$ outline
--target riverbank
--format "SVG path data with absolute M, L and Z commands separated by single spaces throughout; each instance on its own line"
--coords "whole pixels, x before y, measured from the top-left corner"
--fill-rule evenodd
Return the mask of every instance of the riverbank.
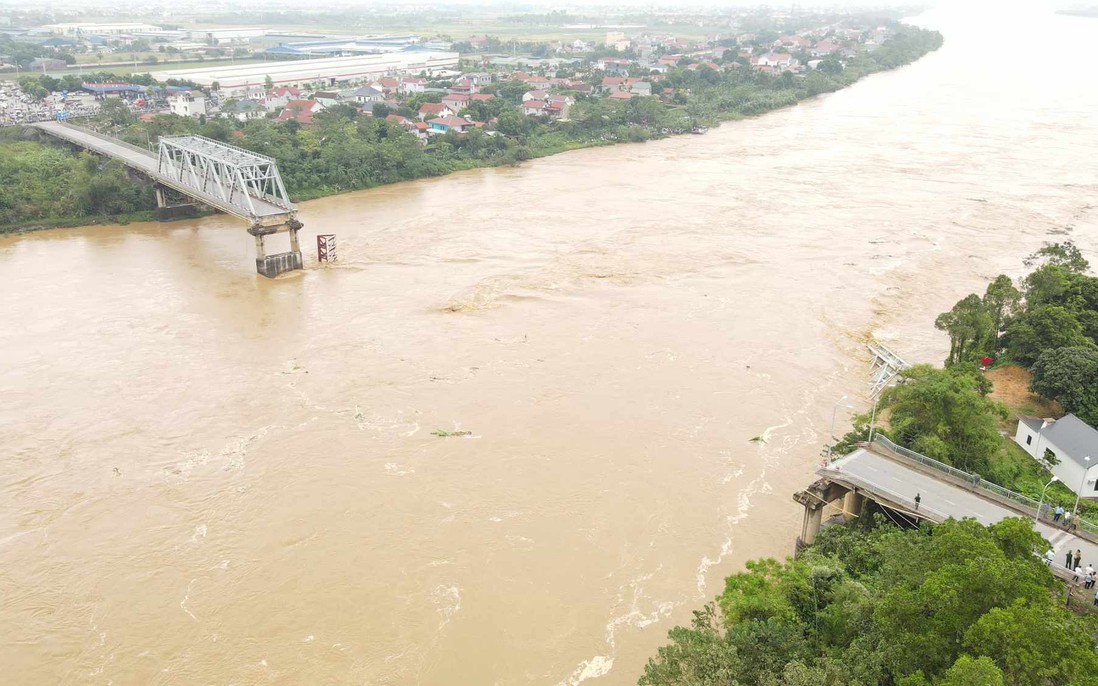
M 473 168 L 507 165 L 577 149 L 657 139 L 698 126 L 753 117 L 787 107 L 818 95 L 846 88 L 869 75 L 906 65 L 943 45 L 941 34 L 896 23 L 894 36 L 871 52 L 861 53 L 843 63 L 831 58 L 806 75 L 758 73 L 742 64 L 722 70 L 677 68 L 662 77 L 659 96 L 641 96 L 625 99 L 577 95 L 566 121 L 524 115 L 521 103 L 528 86 L 516 81 L 493 84 L 495 100 L 473 103 L 471 115 L 490 123 L 487 130 L 477 127 L 459 135 L 453 131 L 428 137 L 426 146 L 405 124 L 418 118 L 410 108 L 395 107 L 393 113 L 403 118 L 366 117 L 346 103 L 318 113 L 309 125 L 263 119 L 241 123 L 223 119 L 205 121 L 162 115 L 147 123 L 122 112 L 113 112 L 101 122 L 110 133 L 139 146 L 159 136 L 196 133 L 277 158 L 289 195 L 296 200 L 307 200 Z M 35 194 L 22 186 L 21 178 L 33 175 L 25 165 L 0 165 L 0 184 L 12 187 L 0 225 L 49 228 L 49 220 L 34 203 L 26 200 Z M 151 209 L 149 205 L 126 207 L 125 212 Z M 79 207 L 70 214 L 55 213 L 51 216 L 83 216 Z

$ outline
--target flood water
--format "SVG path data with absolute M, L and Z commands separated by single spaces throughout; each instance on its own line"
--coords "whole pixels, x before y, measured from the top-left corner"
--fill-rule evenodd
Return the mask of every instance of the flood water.
M 698 136 L 570 153 L 506 169 L 481 170 L 304 203 L 304 246 L 320 231 L 338 234 L 340 262 L 271 281 L 254 275 L 253 241 L 232 218 L 52 231 L 0 239 L 0 653 L 6 684 L 634 684 L 648 656 L 749 558 L 790 554 L 802 515 L 790 495 L 810 482 L 836 406 L 839 422 L 865 405 L 866 342 L 872 335 L 912 361 L 940 361 L 948 343 L 931 325 L 936 315 L 998 273 L 1021 274 L 1021 258 L 1047 241 L 1070 237 L 1098 261 L 1098 94 L 1090 64 L 1098 20 L 1032 13 L 1002 17 L 942 10 L 916 20 L 944 30 L 947 46 L 910 67 L 867 79 L 845 91 Z

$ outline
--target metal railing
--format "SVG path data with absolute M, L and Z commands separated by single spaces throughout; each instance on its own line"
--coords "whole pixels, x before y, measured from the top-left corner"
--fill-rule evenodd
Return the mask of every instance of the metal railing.
M 1012 501 L 1035 512 L 1040 505 L 1043 509 L 1042 515 L 1046 514 L 1051 505 L 1047 502 L 1041 503 L 1037 500 L 983 479 L 978 475 L 972 474 L 956 468 L 896 444 L 886 437 L 879 435 L 875 435 L 873 442 L 898 455 L 915 461 L 923 465 L 963 480 L 969 483 L 974 487 Z M 1098 536 L 1098 525 L 1077 516 L 1075 523 L 1078 528 Z
M 56 122 L 64 129 L 71 129 L 105 142 L 114 144 L 128 149 L 148 157 L 156 157 L 155 153 L 145 148 L 131 144 L 123 140 L 107 135 L 86 127 L 66 122 Z M 79 145 L 85 142 L 79 138 L 74 136 L 64 136 L 69 140 Z
M 948 519 L 951 515 L 931 507 L 922 506 L 907 495 L 902 494 L 865 479 L 840 470 L 835 470 L 828 467 L 820 470 L 820 473 L 828 476 L 835 481 L 845 482 L 866 491 L 888 496 L 897 505 L 901 505 L 913 514 L 924 515 L 929 514 L 941 521 Z

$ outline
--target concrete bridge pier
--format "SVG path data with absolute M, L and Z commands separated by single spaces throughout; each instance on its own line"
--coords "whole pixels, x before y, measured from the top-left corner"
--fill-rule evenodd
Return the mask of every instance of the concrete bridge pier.
M 271 225 L 255 224 L 247 231 L 256 238 L 256 263 L 257 273 L 271 279 L 282 273 L 303 268 L 303 259 L 300 249 L 298 233 L 304 225 L 293 217 L 283 223 Z M 284 232 L 289 232 L 290 250 L 286 252 L 268 254 L 265 242 L 266 237 Z
M 855 490 L 849 490 L 843 498 L 843 510 L 844 518 L 848 521 L 860 516 L 865 502 L 865 496 Z
M 168 197 L 166 188 L 159 184 L 155 184 L 154 189 L 157 205 L 157 210 L 156 215 L 157 221 L 163 222 L 176 220 L 192 216 L 197 212 L 197 205 L 194 203 L 189 203 L 185 202 L 172 204 Z
M 795 553 L 799 553 L 802 547 L 813 544 L 821 528 L 825 507 L 841 499 L 844 517 L 855 516 L 860 513 L 864 503 L 864 496 L 843 485 L 832 482 L 826 479 L 820 479 L 807 488 L 794 494 L 793 499 L 804 507 L 804 514 L 802 522 L 802 530 L 797 542 Z

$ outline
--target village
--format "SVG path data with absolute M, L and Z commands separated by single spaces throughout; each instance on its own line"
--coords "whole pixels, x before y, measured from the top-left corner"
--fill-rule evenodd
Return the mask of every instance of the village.
M 426 143 L 435 135 L 479 129 L 492 136 L 499 131 L 499 116 L 506 111 L 541 121 L 567 121 L 576 101 L 602 99 L 627 102 L 635 98 L 656 98 L 669 105 L 684 103 L 684 97 L 666 77 L 677 69 L 720 76 L 733 71 L 799 79 L 816 70 L 829 74 L 843 71 L 845 63 L 878 48 L 892 36 L 893 28 L 841 21 L 787 34 L 749 32 L 694 41 L 647 32 L 629 35 L 621 31 L 607 31 L 604 42 L 550 41 L 530 51 L 543 57 L 515 57 L 489 52 L 499 41 L 482 34 L 447 43 L 400 36 L 351 40 L 340 38 L 280 43 L 265 50 L 281 59 L 240 65 L 219 63 L 196 68 L 152 70 L 141 83 L 79 80 L 78 87 L 60 91 L 64 82 L 77 87 L 76 77 L 24 76 L 0 89 L 0 124 L 9 125 L 54 119 L 71 120 L 94 115 L 107 99 L 120 97 L 127 108 L 145 120 L 166 113 L 195 118 L 227 118 L 241 122 L 265 118 L 309 127 L 318 114 L 336 107 L 351 108 L 366 116 L 383 117 Z M 70 40 L 95 36 L 96 25 L 84 25 L 78 31 L 64 30 Z M 115 40 L 147 40 L 148 27 L 142 32 L 112 34 Z M 243 40 L 249 36 L 238 31 L 225 40 Z

